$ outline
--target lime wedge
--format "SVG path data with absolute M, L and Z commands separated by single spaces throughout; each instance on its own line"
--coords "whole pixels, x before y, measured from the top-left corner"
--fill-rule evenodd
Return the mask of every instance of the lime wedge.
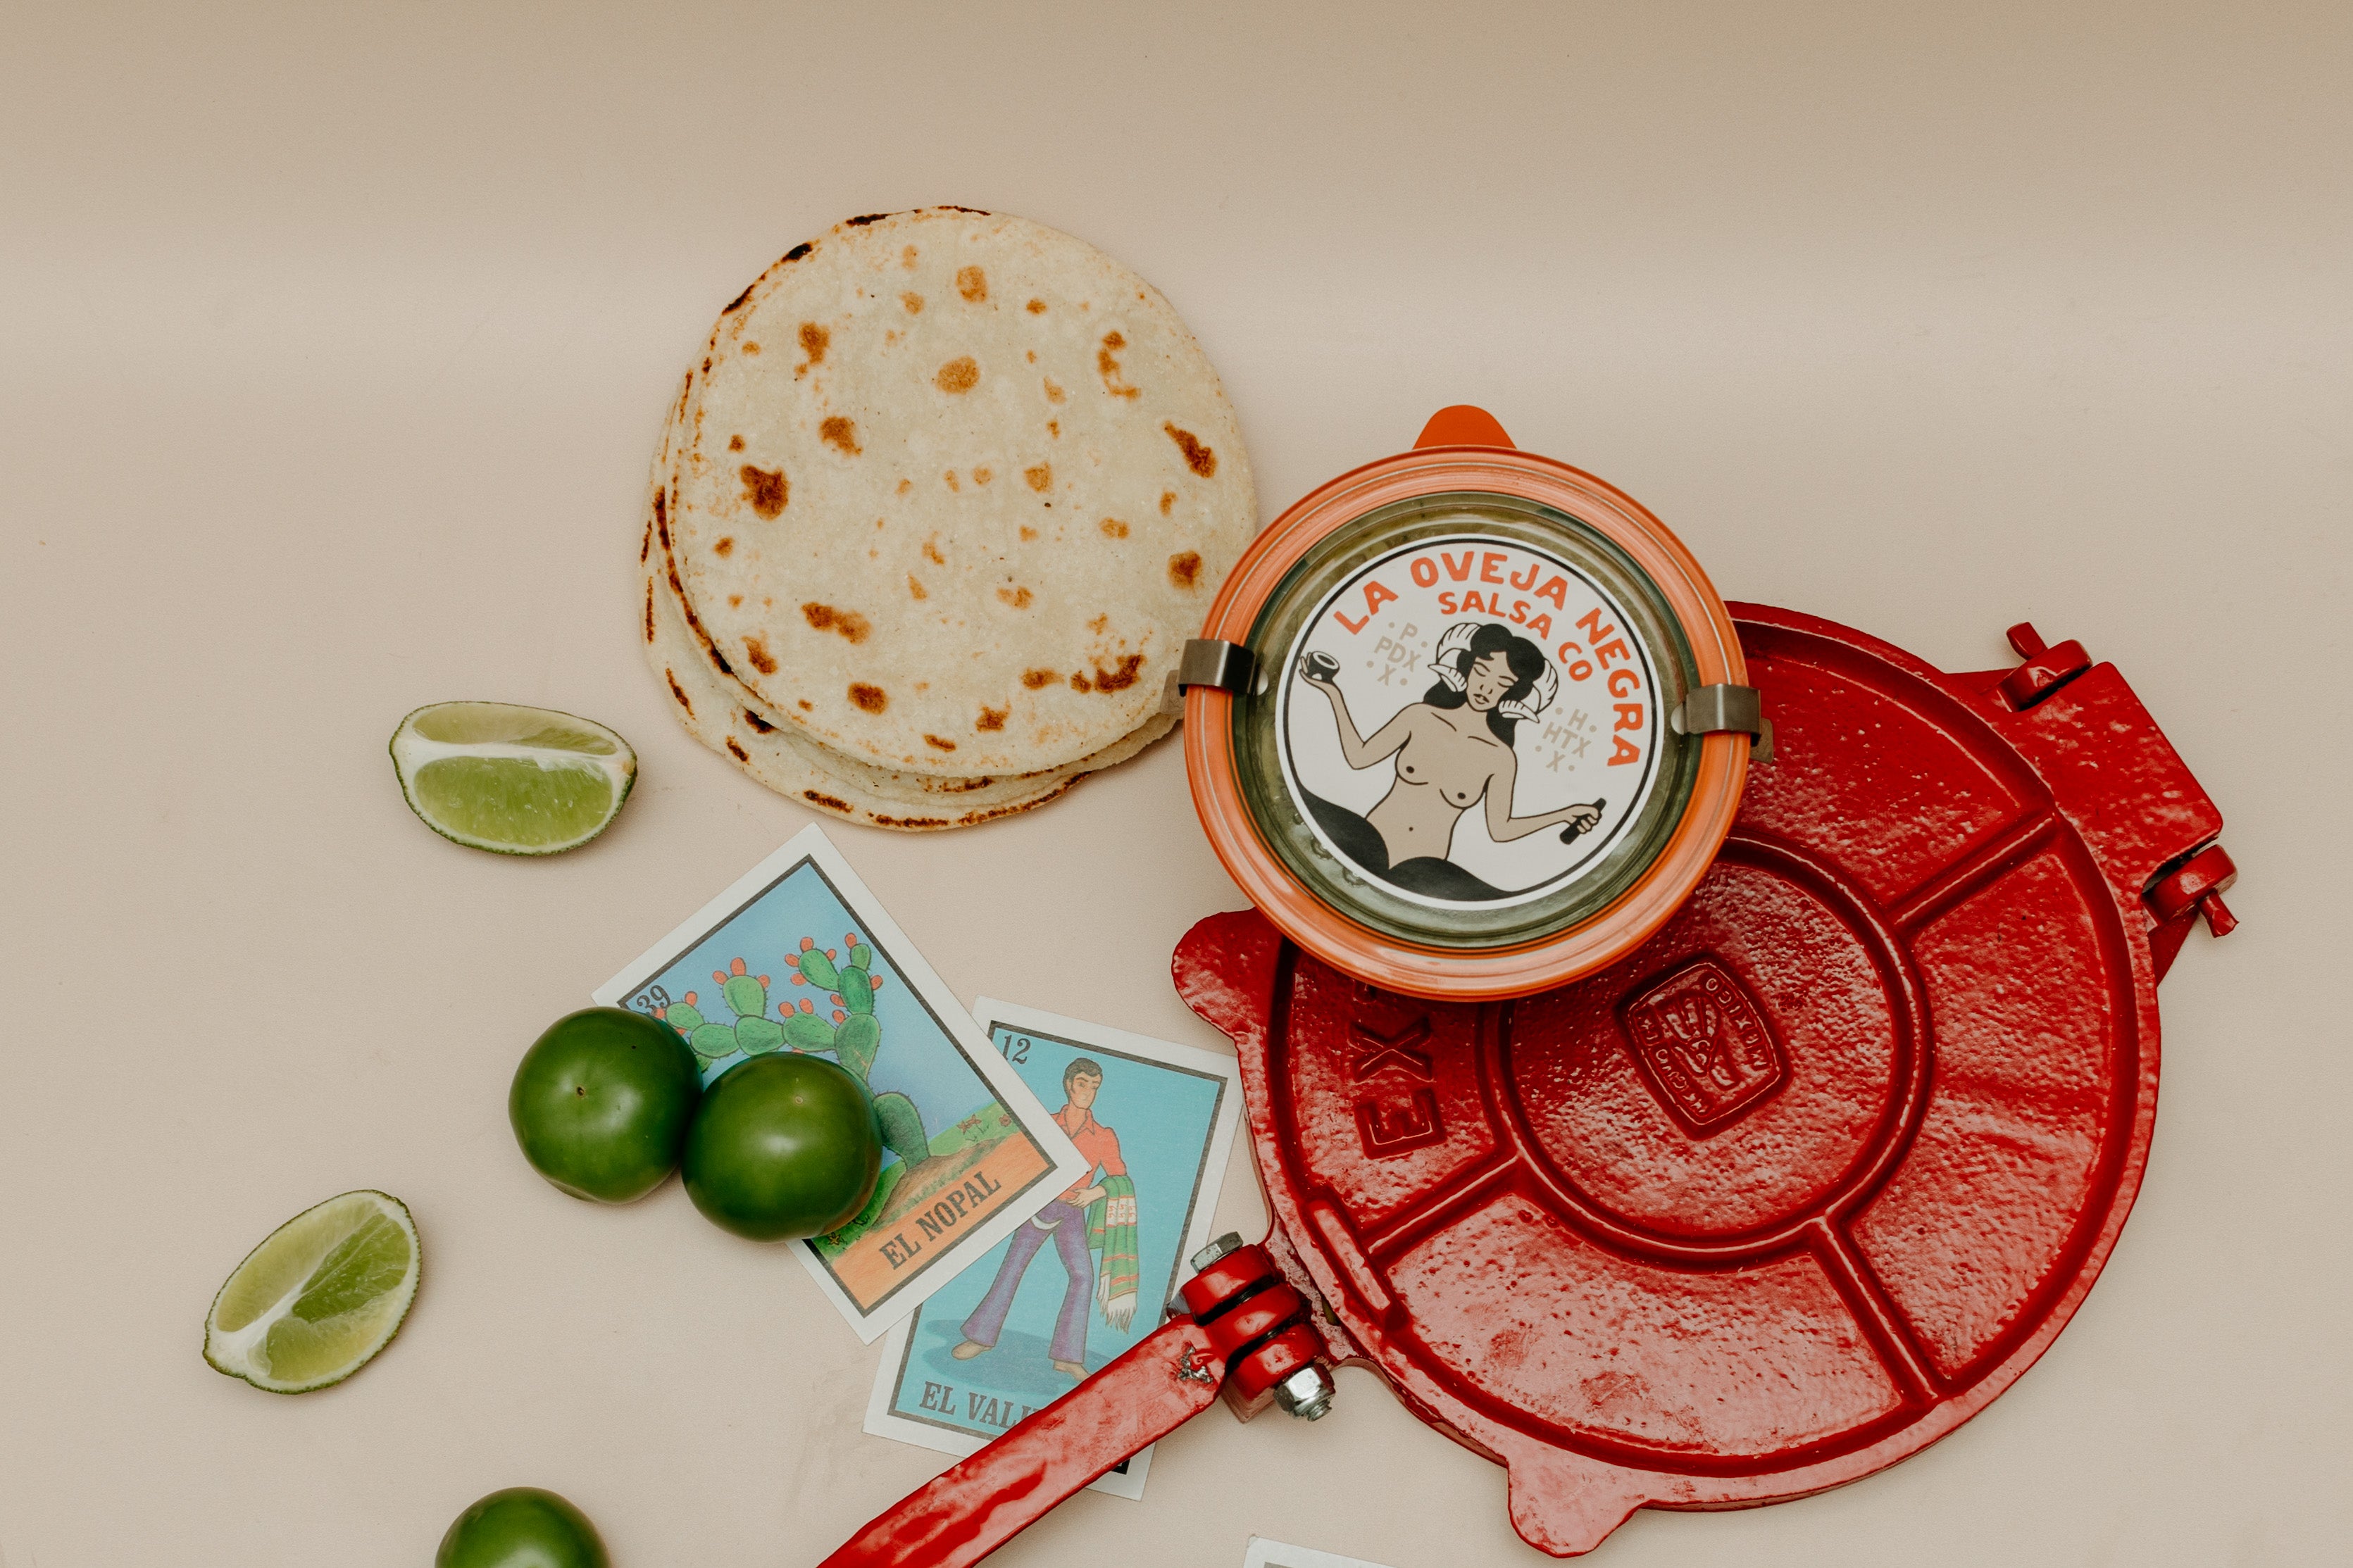
M 280 1226 L 243 1260 L 216 1294 L 206 1325 L 205 1358 L 216 1370 L 269 1392 L 296 1394 L 340 1383 L 375 1355 L 396 1333 L 413 1300 L 419 1278 L 419 1247 L 416 1230 L 406 1205 L 385 1194 L 364 1189 L 331 1198 Z
M 417 816 L 437 832 L 460 845 L 504 854 L 545 855 L 571 849 L 596 837 L 617 816 L 634 784 L 637 757 L 622 737 L 599 724 L 553 710 L 492 702 L 449 702 L 417 709 L 404 719 L 390 740 L 391 755 L 407 803 Z

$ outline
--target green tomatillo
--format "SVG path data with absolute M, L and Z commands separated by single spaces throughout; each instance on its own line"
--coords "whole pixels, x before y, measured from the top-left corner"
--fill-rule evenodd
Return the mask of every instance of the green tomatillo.
M 683 1163 L 686 1190 L 697 1208 L 721 1228 L 753 1240 L 774 1241 L 826 1234 L 857 1216 L 873 1192 L 881 1171 L 882 1143 L 872 1100 L 854 1075 L 830 1061 L 795 1051 L 757 1057 L 729 1070 L 711 1086 L 688 1136 Z
M 470 1506 L 451 1523 L 437 1552 L 434 1568 L 609 1568 L 610 1560 L 596 1527 L 579 1509 L 559 1495 L 541 1489 L 525 1487 L 493 1491 Z
M 596 1007 L 573 1013 L 553 1024 L 525 1053 L 510 1087 L 509 1119 L 526 1160 L 549 1182 L 572 1195 L 606 1203 L 628 1203 L 652 1191 L 676 1168 L 702 1093 L 696 1058 L 676 1031 L 660 1021 L 618 1008 Z

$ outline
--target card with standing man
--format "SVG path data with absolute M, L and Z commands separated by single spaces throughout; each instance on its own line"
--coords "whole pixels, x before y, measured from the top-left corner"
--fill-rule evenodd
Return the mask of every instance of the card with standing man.
M 892 1331 L 869 1407 L 866 1431 L 956 1455 L 970 1454 L 1155 1331 L 1192 1255 L 1211 1237 L 1213 1213 L 1240 1116 L 1240 1085 L 1234 1058 L 983 998 L 974 1010 L 993 1047 L 1039 1099 L 1085 1161 L 1085 1173 Z M 1149 1449 L 1093 1483 L 1094 1489 L 1141 1498 Z

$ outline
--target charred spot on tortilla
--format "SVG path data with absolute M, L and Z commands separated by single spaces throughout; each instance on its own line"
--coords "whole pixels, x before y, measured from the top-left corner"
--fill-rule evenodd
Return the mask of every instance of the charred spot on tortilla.
M 1051 489 L 1053 481 L 1052 470 L 1050 464 L 1042 464 L 1024 469 L 1024 479 L 1033 490 L 1041 493 Z
M 1118 519 L 1107 517 L 1102 521 L 1101 527 L 1102 531 L 1106 536 L 1116 539 L 1127 538 L 1130 532 L 1129 525 Z
M 652 527 L 649 522 L 643 534 L 640 553 L 640 565 L 644 564 L 649 559 L 653 534 Z
M 1060 433 L 1060 424 L 1058 420 L 1049 420 L 1047 427 L 1050 437 L 1059 438 Z
M 972 471 L 975 484 L 985 486 L 990 482 L 994 476 L 992 469 L 987 467 L 977 467 Z
M 654 616 L 654 585 L 650 579 L 647 583 L 645 604 L 644 625 L 646 640 L 649 645 L 656 640 L 656 630 Z
M 851 809 L 849 804 L 836 797 L 813 790 L 803 790 L 804 798 L 828 809 L 846 815 L 850 814 Z
M 881 688 L 865 683 L 851 683 L 848 689 L 849 699 L 855 706 L 871 714 L 880 714 L 888 708 L 888 695 Z
M 725 737 L 724 743 L 726 748 L 736 759 L 739 763 L 749 763 L 751 759 L 748 753 L 733 735 Z
M 666 486 L 655 491 L 652 503 L 655 526 L 661 531 L 666 548 L 668 544 L 665 500 L 667 489 Z
M 1168 575 L 1171 584 L 1180 589 L 1189 590 L 1196 586 L 1201 566 L 1201 558 L 1197 552 L 1185 552 L 1170 557 L 1168 563 Z
M 775 732 L 776 727 L 748 708 L 743 710 L 743 716 L 747 723 L 756 731 L 763 734 Z
M 762 352 L 760 343 L 756 342 L 748 342 L 742 345 L 742 353 L 748 356 L 756 356 Z
M 686 601 L 678 587 L 678 576 L 673 563 L 669 574 L 673 591 L 679 595 L 677 602 L 693 636 L 720 673 L 733 679 L 734 671 L 720 650 L 715 641 L 702 626 L 691 605 Z
M 1179 447 L 1189 468 L 1203 479 L 1214 476 L 1218 465 L 1214 450 L 1201 442 L 1197 437 L 1169 422 L 1164 422 L 1164 429 Z
M 745 446 L 743 437 L 739 434 L 731 437 L 728 446 L 728 451 L 742 451 Z
M 909 574 L 906 579 L 910 594 L 913 598 L 920 601 L 928 597 L 928 594 L 922 584 L 913 574 Z
M 799 324 L 797 335 L 807 363 L 797 371 L 797 375 L 823 362 L 829 345 L 830 333 L 828 328 L 812 321 L 804 321 Z
M 915 268 L 919 253 L 915 246 L 910 244 L 903 247 L 901 264 L 903 269 L 912 270 Z
M 837 632 L 852 644 L 863 642 L 871 628 L 866 617 L 855 612 L 843 611 L 821 603 L 810 602 L 802 605 L 801 609 L 807 622 L 814 630 Z
M 756 514 L 765 519 L 774 519 L 783 511 L 788 503 L 789 489 L 787 479 L 781 469 L 763 469 L 746 463 L 739 471 L 745 495 Z
M 905 291 L 900 297 L 902 306 L 909 314 L 919 314 L 923 308 L 924 302 L 923 297 L 918 293 L 912 291 Z
M 756 670 L 765 675 L 773 675 L 779 667 L 761 638 L 749 637 L 744 639 L 746 655 Z
M 978 303 L 987 298 L 987 284 L 985 271 L 978 266 L 966 266 L 958 270 L 955 280 L 959 295 L 968 302 Z
M 704 648 L 718 669 L 732 678 L 733 670 L 702 623 L 681 584 L 674 559 L 668 563 L 667 575 L 677 602 L 693 636 Z
M 788 251 L 783 258 L 784 263 L 797 262 L 813 252 L 816 248 L 816 242 L 812 240 L 797 245 Z
M 1025 308 L 1030 314 L 1040 314 L 1045 312 L 1048 307 L 1042 299 L 1033 298 L 1027 301 Z
M 820 439 L 849 456 L 860 455 L 863 449 L 858 442 L 855 423 L 849 418 L 839 416 L 830 416 L 822 420 L 820 426 Z
M 1058 671 L 1043 668 L 1031 668 L 1025 671 L 1022 677 L 1022 683 L 1028 689 L 1038 689 L 1053 683 L 1059 679 Z
M 971 356 L 960 356 L 943 363 L 935 376 L 935 384 L 941 390 L 955 395 L 966 394 L 976 383 L 980 375 L 976 363 Z
M 1016 585 L 1008 588 L 997 589 L 997 598 L 1016 609 L 1026 609 L 1033 600 L 1032 591 L 1025 586 Z
M 1069 683 L 1072 689 L 1084 693 L 1092 690 L 1092 687 L 1086 675 L 1082 672 L 1073 672 L 1069 679 Z
M 923 555 L 935 564 L 945 565 L 945 559 L 939 550 L 936 543 L 936 536 L 931 539 L 927 539 L 923 547 Z
M 691 700 L 672 671 L 666 668 L 664 672 L 673 697 L 691 718 L 694 715 Z
M 1141 395 L 1141 389 L 1126 383 L 1115 353 L 1125 348 L 1126 341 L 1122 333 L 1115 330 L 1105 334 L 1098 353 L 1098 369 L 1107 392 L 1113 395 L 1128 399 L 1135 399 Z
M 953 752 L 956 750 L 956 743 L 949 740 L 926 732 L 922 737 L 928 745 L 944 752 Z
M 1163 516 L 1170 514 L 1177 494 L 1172 490 L 1163 490 L 1159 500 L 1159 509 Z
M 852 217 L 844 221 L 844 227 L 861 227 L 878 222 L 893 215 L 887 213 L 873 213 Z
M 723 310 L 722 316 L 733 313 L 744 305 L 757 286 L 756 279 L 754 283 L 749 285 Z M 787 254 L 784 260 L 788 262 L 798 259 L 799 256 L 806 254 L 809 247 L 805 245 Z
M 729 555 L 732 552 L 734 541 L 730 537 L 721 537 L 712 546 L 714 553 L 723 558 Z
M 1093 689 L 1105 692 L 1124 689 L 1135 685 L 1139 678 L 1138 669 L 1144 657 L 1140 652 L 1123 656 L 1116 670 L 1106 671 L 1099 665 L 1094 668 Z M 1074 683 L 1080 679 L 1074 676 Z
M 1042 378 L 1042 384 L 1045 395 L 1050 402 L 1059 404 L 1065 401 L 1067 395 L 1063 388 L 1055 383 L 1050 377 Z
M 813 711 L 813 703 L 807 700 L 804 699 L 798 700 L 798 707 L 805 711 Z
M 1021 525 L 1018 530 L 1018 534 L 1021 541 L 1026 542 L 1033 542 L 1039 537 L 1038 530 L 1028 525 Z
M 992 709 L 983 706 L 976 721 L 976 730 L 987 731 L 1002 731 L 1009 713 L 1009 709 Z

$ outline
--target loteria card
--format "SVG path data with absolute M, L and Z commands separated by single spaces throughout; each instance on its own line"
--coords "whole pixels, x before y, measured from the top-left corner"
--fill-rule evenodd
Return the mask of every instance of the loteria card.
M 870 1342 L 1004 1240 L 1084 1173 L 1082 1157 L 1000 1051 L 996 1050 L 819 829 L 809 826 L 594 993 L 595 1001 L 649 1014 L 676 1028 L 697 1055 L 706 1085 L 748 1058 L 780 1049 L 822 1054 L 859 1077 L 872 1095 L 886 1149 L 880 1181 L 863 1212 L 835 1233 L 788 1245 L 862 1340 Z
M 1081 1152 L 1084 1170 L 1043 1207 L 892 1329 L 869 1405 L 866 1431 L 960 1456 L 972 1453 L 1034 1411 L 1048 1405 L 1157 1329 L 1191 1255 L 1209 1240 L 1213 1211 L 1238 1122 L 1240 1094 L 1236 1059 L 982 998 L 975 1013 L 1002 1060 L 1035 1090 Z M 1130 1499 L 1141 1498 L 1150 1457 L 1148 1448 L 1092 1486 Z
M 1242 1568 L 1382 1568 L 1377 1564 L 1363 1560 L 1289 1545 L 1254 1535 L 1250 1540 Z

